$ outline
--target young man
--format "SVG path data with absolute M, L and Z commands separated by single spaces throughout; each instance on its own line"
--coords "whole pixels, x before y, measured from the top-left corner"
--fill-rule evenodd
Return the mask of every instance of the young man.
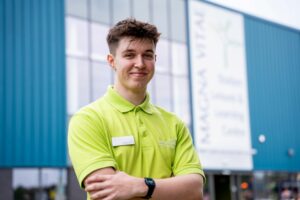
M 83 108 L 73 116 L 69 126 L 68 142 L 70 157 L 80 184 L 88 194 L 89 199 L 133 199 L 150 198 L 164 200 L 175 200 L 202 199 L 203 180 L 204 174 L 196 152 L 193 146 L 190 134 L 183 122 L 173 114 L 151 104 L 147 92 L 147 85 L 154 75 L 156 57 L 155 50 L 160 34 L 155 26 L 150 24 L 131 19 L 126 19 L 118 23 L 110 29 L 107 39 L 110 52 L 106 59 L 115 72 L 114 86 L 109 86 L 107 92 L 102 98 Z

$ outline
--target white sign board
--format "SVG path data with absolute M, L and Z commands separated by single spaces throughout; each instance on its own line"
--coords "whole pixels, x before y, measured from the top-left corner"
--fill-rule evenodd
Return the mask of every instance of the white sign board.
M 298 0 L 268 0 L 243 0 L 242 2 L 234 0 L 207 0 L 207 1 L 227 7 L 241 12 L 261 18 L 267 20 L 300 30 L 300 11 L 299 13 L 300 5 L 300 1 Z
M 247 81 L 246 63 L 245 56 L 244 31 L 243 18 L 240 14 L 236 14 L 201 2 L 193 0 L 189 2 L 189 22 L 190 28 L 189 32 L 191 55 L 190 53 L 192 85 L 194 137 L 197 150 L 199 152 L 200 158 L 205 169 L 228 170 L 252 170 L 251 140 L 250 135 Z

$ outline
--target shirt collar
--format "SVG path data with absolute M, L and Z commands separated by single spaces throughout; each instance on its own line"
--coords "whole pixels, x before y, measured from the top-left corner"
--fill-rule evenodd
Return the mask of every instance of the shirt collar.
M 119 111 L 123 113 L 125 113 L 131 111 L 135 109 L 139 109 L 140 108 L 145 112 L 149 114 L 152 114 L 153 112 L 153 106 L 150 102 L 150 98 L 148 92 L 145 99 L 140 105 L 136 106 L 127 100 L 118 93 L 117 92 L 117 91 L 113 89 L 113 86 L 109 86 L 106 93 L 104 97 L 108 103 L 112 105 L 114 107 Z

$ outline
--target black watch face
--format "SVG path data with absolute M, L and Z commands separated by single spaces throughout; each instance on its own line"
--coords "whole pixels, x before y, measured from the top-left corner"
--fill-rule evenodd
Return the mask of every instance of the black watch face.
M 155 183 L 153 179 L 151 178 L 146 178 L 146 181 L 148 185 L 153 186 L 155 185 Z
M 153 179 L 148 179 L 149 183 L 152 185 L 154 185 L 155 184 Z
M 148 192 L 146 196 L 145 197 L 146 199 L 150 199 L 155 188 L 155 181 L 151 178 L 145 178 L 145 182 L 149 189 L 148 188 Z

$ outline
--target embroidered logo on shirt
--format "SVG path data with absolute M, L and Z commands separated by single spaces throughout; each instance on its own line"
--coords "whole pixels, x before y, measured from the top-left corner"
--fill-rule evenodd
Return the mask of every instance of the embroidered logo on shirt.
M 159 141 L 159 145 L 163 147 L 175 148 L 176 143 L 176 139 L 170 139 L 172 140 L 167 140 L 161 141 L 163 140 Z

